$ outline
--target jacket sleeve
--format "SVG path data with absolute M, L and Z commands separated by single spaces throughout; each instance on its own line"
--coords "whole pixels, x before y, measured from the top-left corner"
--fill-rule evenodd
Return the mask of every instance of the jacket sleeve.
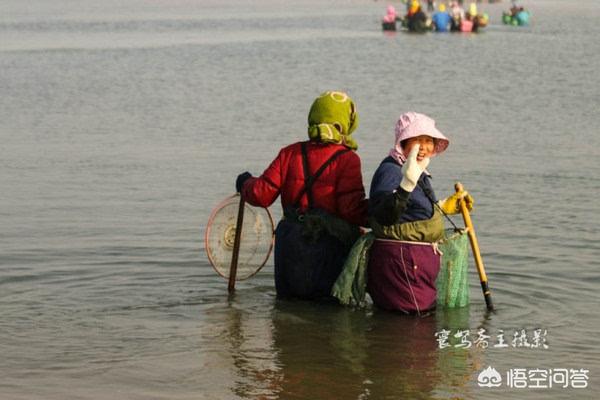
M 399 187 L 396 190 L 390 193 L 381 193 L 376 197 L 371 199 L 370 213 L 380 225 L 386 226 L 395 224 L 406 210 L 407 208 L 410 193 Z
M 282 174 L 283 152 L 280 151 L 278 155 L 271 163 L 259 178 L 254 177 L 250 178 L 243 185 L 241 193 L 245 201 L 254 206 L 266 208 L 274 202 L 280 193 L 282 181 Z
M 375 218 L 376 222 L 385 226 L 395 224 L 406 210 L 411 193 L 406 191 L 399 186 L 401 179 L 401 168 L 395 164 L 391 163 L 382 163 L 376 171 L 373 177 L 371 185 L 369 204 L 369 216 Z
M 367 203 L 362 178 L 360 157 L 355 153 L 350 153 L 350 157 L 345 157 L 344 164 L 342 165 L 341 172 L 337 179 L 336 186 L 336 207 L 340 216 L 341 217 L 351 223 L 362 226 L 367 226 Z

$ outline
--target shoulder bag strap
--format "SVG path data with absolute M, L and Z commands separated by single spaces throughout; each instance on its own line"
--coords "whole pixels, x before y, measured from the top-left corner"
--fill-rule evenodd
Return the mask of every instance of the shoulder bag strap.
M 311 176 L 308 161 L 308 155 L 306 143 L 304 141 L 301 145 L 303 161 L 304 175 L 305 180 L 303 188 L 296 198 L 295 202 L 293 203 L 295 208 L 298 208 L 302 197 L 306 192 L 308 200 L 309 209 L 313 208 L 313 198 L 311 189 L 316 180 L 321 176 L 324 171 L 336 158 L 345 153 L 351 151 L 350 149 L 341 149 L 336 152 L 327 160 L 321 165 L 314 175 Z

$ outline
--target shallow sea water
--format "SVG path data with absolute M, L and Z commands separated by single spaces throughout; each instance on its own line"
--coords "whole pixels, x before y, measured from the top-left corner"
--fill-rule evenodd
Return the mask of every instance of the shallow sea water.
M 491 23 L 481 35 L 382 33 L 378 24 L 387 3 L 355 0 L 326 2 L 242 1 L 1 1 L 0 6 L 0 273 L 0 399 L 402 399 L 597 398 L 600 355 L 598 335 L 600 188 L 599 82 L 599 2 L 546 0 L 522 2 L 534 13 L 531 28 L 502 26 L 500 17 L 508 2 L 478 5 L 490 14 Z M 305 138 L 307 108 L 317 94 L 328 89 L 346 90 L 357 103 L 361 123 L 356 134 L 366 184 L 393 142 L 393 126 L 400 112 L 415 110 L 431 115 L 452 141 L 448 151 L 430 164 L 437 196 L 446 197 L 459 179 L 475 198 L 474 220 L 497 312 L 487 314 L 474 267 L 471 274 L 471 306 L 422 318 L 406 317 L 373 309 L 354 310 L 327 304 L 277 301 L 274 290 L 272 260 L 252 279 L 238 283 L 235 296 L 227 297 L 226 282 L 213 271 L 204 252 L 203 234 L 211 209 L 233 191 L 236 174 L 247 170 L 259 175 L 283 145 Z M 588 370 L 587 388 L 510 388 L 505 374 L 511 370 L 559 371 L 565 369 Z M 451 346 L 440 350 L 435 334 L 445 329 L 455 333 L 468 330 L 473 341 L 482 327 L 490 337 L 488 349 Z M 511 347 L 512 334 L 525 329 L 531 341 L 535 329 L 546 331 L 547 349 Z M 500 388 L 479 387 L 477 377 L 489 365 L 503 375 Z M 509 348 L 494 348 L 503 332 Z M 276 218 L 281 215 L 278 202 L 270 208 Z

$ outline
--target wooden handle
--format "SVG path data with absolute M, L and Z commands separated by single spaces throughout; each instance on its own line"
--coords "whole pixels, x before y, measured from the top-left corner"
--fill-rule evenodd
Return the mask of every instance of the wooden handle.
M 472 250 L 479 276 L 484 296 L 488 310 L 493 310 L 493 306 L 491 297 L 491 293 L 488 285 L 488 281 L 483 262 L 480 252 L 478 242 L 466 203 L 463 198 L 459 202 L 461 211 L 470 242 Z M 463 191 L 464 189 L 463 185 L 458 181 L 455 185 L 455 189 L 457 193 Z
M 233 250 L 230 269 L 228 284 L 228 292 L 231 293 L 235 290 L 235 283 L 237 272 L 239 250 L 241 241 L 241 236 L 243 224 L 244 210 L 245 206 L 245 202 L 242 196 L 240 194 L 240 199 L 237 218 Z

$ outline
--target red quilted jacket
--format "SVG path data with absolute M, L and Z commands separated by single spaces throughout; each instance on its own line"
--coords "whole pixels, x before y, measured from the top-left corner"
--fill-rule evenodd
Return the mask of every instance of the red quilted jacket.
M 321 209 L 357 225 L 366 226 L 367 212 L 367 201 L 362 180 L 360 158 L 354 151 L 348 151 L 335 159 L 324 171 L 312 186 L 313 207 Z M 268 207 L 281 195 L 281 202 L 283 207 L 292 206 L 304 186 L 304 179 L 301 145 L 301 141 L 283 148 L 269 166 L 260 177 L 247 179 L 242 189 L 242 195 L 247 202 L 255 206 Z M 314 175 L 324 162 L 339 150 L 346 147 L 336 144 L 326 144 L 309 141 L 307 147 L 310 173 Z M 300 200 L 300 209 L 304 212 L 308 207 L 308 200 L 305 193 Z

